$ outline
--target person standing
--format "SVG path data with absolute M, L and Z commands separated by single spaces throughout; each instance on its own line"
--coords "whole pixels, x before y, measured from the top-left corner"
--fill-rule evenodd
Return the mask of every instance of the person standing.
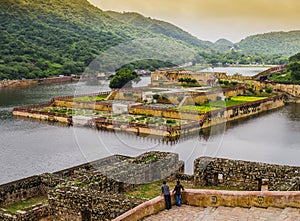
M 163 181 L 163 184 L 161 189 L 162 193 L 162 195 L 164 195 L 165 202 L 166 206 L 166 209 L 169 209 L 167 210 L 171 209 L 171 199 L 169 187 L 166 183 L 166 181 Z
M 175 187 L 173 191 L 173 194 L 175 191 L 176 205 L 180 207 L 181 205 L 180 194 L 181 196 L 181 190 L 185 191 L 184 190 L 184 189 L 182 185 L 181 186 L 180 181 L 177 181 L 177 185 Z

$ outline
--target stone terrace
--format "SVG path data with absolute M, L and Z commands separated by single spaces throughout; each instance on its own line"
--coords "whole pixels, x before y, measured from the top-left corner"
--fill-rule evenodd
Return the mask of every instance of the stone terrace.
M 144 218 L 143 221 L 158 221 L 156 220 L 165 221 L 170 221 L 168 220 L 177 221 L 193 221 L 191 220 L 200 221 L 268 221 L 272 220 L 281 221 L 300 221 L 300 210 L 295 208 L 288 207 L 284 209 L 276 208 L 272 207 L 266 208 L 250 207 L 252 208 L 232 207 L 226 207 L 222 206 L 218 207 L 196 207 L 185 205 L 180 206 L 182 207 L 173 206 L 171 210 L 165 210 L 157 214 Z

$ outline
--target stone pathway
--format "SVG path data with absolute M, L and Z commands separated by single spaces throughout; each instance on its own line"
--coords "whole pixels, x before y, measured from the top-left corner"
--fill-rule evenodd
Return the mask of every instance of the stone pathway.
M 174 206 L 173 204 L 172 209 L 168 210 L 165 210 L 155 215 L 150 216 L 143 219 L 143 221 L 186 221 L 197 220 L 197 217 L 204 212 L 205 208 L 201 207 L 196 207 L 184 205 L 180 206 L 182 207 Z
M 256 208 L 258 207 L 244 208 L 236 207 L 234 208 L 221 206 L 216 208 L 214 207 L 197 207 L 182 205 L 181 207 L 173 206 L 171 210 L 165 210 L 157 214 L 144 218 L 143 221 L 300 221 L 300 209 L 290 208 L 281 209 L 277 208 Z

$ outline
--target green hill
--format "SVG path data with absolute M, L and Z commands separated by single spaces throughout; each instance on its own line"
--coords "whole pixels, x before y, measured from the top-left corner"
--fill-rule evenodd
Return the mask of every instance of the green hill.
M 262 34 L 250 36 L 244 39 L 236 44 L 236 48 L 243 53 L 248 54 L 253 54 L 278 55 L 282 55 L 288 57 L 300 51 L 300 31 L 291 31 L 289 32 L 273 32 Z
M 222 38 L 218 40 L 214 43 L 213 47 L 218 51 L 221 52 L 227 52 L 235 45 L 230 41 L 226 39 Z
M 211 42 L 207 41 L 202 41 L 176 26 L 164 21 L 154 19 L 145 17 L 143 15 L 133 12 L 126 12 L 120 13 L 111 11 L 107 11 L 107 14 L 121 21 L 125 22 L 134 26 L 134 27 L 141 28 L 148 31 L 161 35 L 179 40 L 183 43 L 187 44 L 187 45 L 196 47 L 198 49 L 203 50 L 207 50 L 214 46 Z
M 138 47 L 138 51 L 127 46 L 122 46 L 118 48 L 126 51 L 119 52 L 112 52 L 116 57 L 104 62 L 107 68 L 109 65 L 110 70 L 125 62 L 130 61 L 130 59 L 122 60 L 124 57 L 134 60 L 141 59 L 148 56 L 149 58 L 156 57 L 164 58 L 167 54 L 171 57 L 176 57 L 176 51 L 188 50 L 189 47 L 182 44 L 182 41 L 157 34 L 145 29 L 137 27 L 113 18 L 108 14 L 90 4 L 87 0 L 6 0 L 0 2 L 0 17 L 1 21 L 0 28 L 0 79 L 39 78 L 62 74 L 66 75 L 82 73 L 85 68 L 99 55 L 111 47 L 135 40 L 134 46 Z M 183 63 L 187 59 L 193 60 L 191 53 L 186 58 L 178 61 Z M 93 62 L 93 68 L 101 67 L 101 62 Z M 144 40 L 150 38 L 156 40 L 149 42 Z M 144 39 L 141 41 L 137 46 L 137 39 Z M 138 53 L 139 57 L 133 57 L 134 53 Z M 112 55 L 105 55 L 107 59 Z

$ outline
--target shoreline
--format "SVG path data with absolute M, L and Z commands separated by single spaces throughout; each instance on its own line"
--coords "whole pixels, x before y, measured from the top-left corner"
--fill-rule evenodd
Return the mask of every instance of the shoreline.
M 79 79 L 72 77 L 74 76 L 62 76 L 58 77 L 53 77 L 36 79 L 32 79 L 14 80 L 4 80 L 0 81 L 0 89 L 7 88 L 24 87 L 36 85 L 41 84 L 61 83 L 62 83 L 79 81 L 77 80 Z

